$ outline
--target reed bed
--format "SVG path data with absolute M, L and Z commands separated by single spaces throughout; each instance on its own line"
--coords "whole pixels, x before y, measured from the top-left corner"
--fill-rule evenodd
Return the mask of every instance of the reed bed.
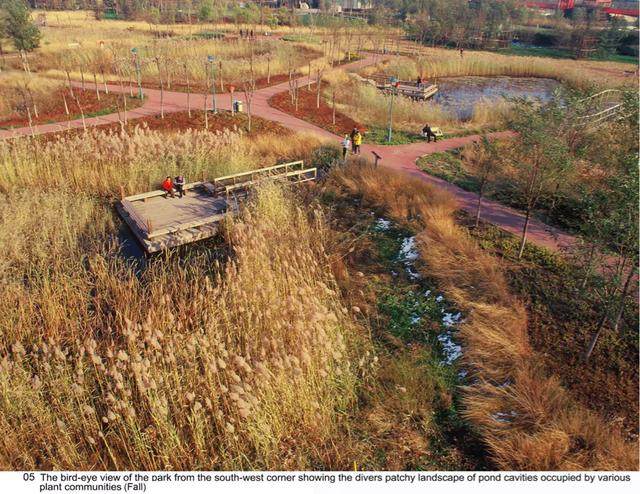
M 340 30 L 278 27 L 277 33 L 299 36 L 300 41 L 288 42 L 262 36 L 252 40 L 237 38 L 238 30 L 252 30 L 257 34 L 274 31 L 267 26 L 216 24 L 184 24 L 154 25 L 139 21 L 95 21 L 92 12 L 65 12 L 47 13 L 48 24 L 42 28 L 43 42 L 38 51 L 28 55 L 28 67 L 44 76 L 61 79 L 71 78 L 77 80 L 86 79 L 87 83 L 110 81 L 131 81 L 135 86 L 137 75 L 131 49 L 137 47 L 140 60 L 140 73 L 143 84 L 159 86 L 161 81 L 165 88 L 185 90 L 187 84 L 198 90 L 206 89 L 212 68 L 207 60 L 209 55 L 215 56 L 216 83 L 223 91 L 225 83 L 240 84 L 252 78 L 261 79 L 278 74 L 303 71 L 311 61 L 319 65 L 327 65 L 344 57 L 348 44 L 353 45 L 351 51 L 355 51 L 356 42 L 353 32 Z M 363 29 L 357 45 L 361 49 L 374 48 L 379 29 Z M 226 33 L 232 37 L 225 39 L 207 39 L 206 33 Z M 9 61 L 15 68 L 20 68 L 18 59 Z M 327 38 L 326 47 L 319 43 L 321 38 Z
M 369 340 L 340 297 L 323 244 L 327 229 L 322 213 L 306 214 L 289 194 L 274 186 L 262 189 L 244 215 L 227 225 L 226 233 L 234 258 L 225 265 L 194 260 L 185 268 L 177 256 L 165 256 L 137 277 L 130 267 L 107 254 L 104 246 L 87 247 L 80 238 L 98 228 L 84 197 L 42 197 L 51 207 L 46 220 L 58 215 L 58 229 L 73 221 L 79 227 L 58 236 L 50 232 L 29 238 L 35 252 L 22 248 L 2 252 L 3 263 L 10 263 L 0 296 L 3 328 L 0 344 L 0 466 L 15 469 L 302 469 L 343 460 L 337 450 L 322 446 L 333 442 L 347 411 L 353 404 L 358 381 L 372 364 Z M 17 201 L 1 219 L 3 228 L 23 233 L 34 226 Z M 25 276 L 24 270 L 35 258 L 39 276 Z M 46 248 L 52 238 L 48 259 L 59 258 L 60 264 L 46 262 Z
M 406 179 L 391 171 L 362 166 L 348 168 L 336 176 L 347 189 L 384 208 L 396 221 L 413 221 L 424 229 L 417 237 L 421 257 L 427 266 L 423 275 L 435 278 L 448 297 L 466 313 L 458 334 L 464 345 L 464 362 L 469 372 L 469 385 L 465 387 L 463 398 L 465 416 L 478 429 L 491 453 L 492 459 L 499 468 L 509 470 L 636 470 L 638 466 L 637 444 L 626 443 L 617 425 L 608 423 L 573 400 L 554 377 L 544 373 L 542 359 L 531 350 L 527 335 L 527 315 L 523 304 L 511 295 L 506 281 L 496 259 L 480 250 L 476 243 L 454 220 L 452 203 L 450 199 L 438 205 L 438 199 L 425 199 L 443 193 L 416 179 Z M 436 207 L 428 204 L 429 200 L 436 202 Z
M 6 70 L 8 71 L 0 71 L 0 119 L 3 117 L 8 117 L 14 114 L 26 114 L 29 107 L 33 118 L 35 118 L 34 107 L 41 110 L 46 109 L 52 94 L 62 87 L 62 81 L 54 80 L 36 75 L 29 76 L 23 72 Z
M 208 86 L 212 68 L 215 72 L 216 85 L 224 91 L 224 84 L 240 84 L 253 76 L 255 80 L 278 74 L 286 74 L 290 71 L 296 72 L 307 66 L 310 61 L 322 58 L 322 54 L 308 46 L 275 41 L 225 40 L 181 40 L 165 39 L 161 40 L 150 40 L 139 46 L 140 66 L 140 76 L 143 84 L 159 86 L 161 82 L 166 89 L 185 89 L 188 82 L 192 89 L 204 90 Z M 97 84 L 99 88 L 106 81 L 123 81 L 127 83 L 137 84 L 136 66 L 130 52 L 133 43 L 116 38 L 107 42 L 104 46 L 85 46 L 86 40 L 80 48 L 62 48 L 57 51 L 30 57 L 30 67 L 43 76 L 60 79 L 84 80 L 90 88 Z M 208 61 L 209 54 L 216 58 L 213 69 Z
M 416 54 L 410 57 L 398 57 L 377 66 L 365 69 L 362 73 L 369 74 L 381 71 L 405 80 L 414 80 L 420 75 L 429 80 L 445 77 L 480 76 L 491 77 L 502 76 L 551 78 L 578 88 L 585 88 L 594 84 L 606 87 L 615 87 L 635 84 L 635 78 L 628 75 L 631 65 L 622 63 L 579 60 L 561 60 L 538 57 L 511 56 L 492 52 L 467 51 L 462 58 L 457 51 L 440 48 L 416 47 Z
M 0 141 L 0 169 L 3 177 L 0 192 L 10 195 L 24 190 L 35 191 L 62 190 L 74 193 L 86 193 L 96 197 L 108 198 L 119 197 L 121 188 L 127 195 L 156 188 L 165 176 L 181 173 L 189 180 L 195 181 L 273 164 L 276 156 L 309 157 L 318 141 L 310 136 L 298 135 L 281 142 L 271 135 L 248 138 L 240 131 L 227 131 L 216 133 L 193 130 L 168 134 L 137 127 L 131 133 L 124 133 L 95 129 L 71 136 L 61 135 L 52 140 L 37 137 Z
M 454 113 L 431 101 L 422 102 L 394 95 L 392 110 L 393 125 L 395 129 L 413 133 L 420 133 L 425 123 L 440 127 L 445 133 L 476 132 L 500 127 L 512 106 L 506 101 L 492 102 L 480 102 L 476 104 L 471 118 L 463 121 Z M 333 71 L 324 78 L 330 85 L 324 96 L 327 101 L 331 102 L 335 90 L 337 110 L 369 127 L 387 127 L 389 118 L 390 95 L 384 94 L 375 87 L 361 82 L 350 77 L 342 71 Z

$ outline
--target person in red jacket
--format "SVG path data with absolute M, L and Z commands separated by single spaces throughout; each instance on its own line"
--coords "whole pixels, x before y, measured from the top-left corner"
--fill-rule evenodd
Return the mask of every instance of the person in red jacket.
M 173 199 L 175 197 L 174 190 L 174 188 L 172 180 L 170 176 L 167 176 L 163 182 L 162 183 L 162 188 L 165 192 L 166 193 L 166 197 L 170 195 Z

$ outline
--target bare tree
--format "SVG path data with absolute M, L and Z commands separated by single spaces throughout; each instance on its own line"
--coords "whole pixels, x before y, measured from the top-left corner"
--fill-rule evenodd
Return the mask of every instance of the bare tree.
M 255 81 L 254 66 L 254 53 L 252 48 L 250 52 L 249 65 L 249 78 L 244 82 L 243 87 L 244 92 L 247 105 L 248 128 L 248 132 L 251 132 L 252 126 L 252 102 L 256 87 Z
M 164 81 L 162 75 L 161 65 L 159 56 L 155 56 L 154 60 L 155 60 L 158 70 L 158 74 L 160 86 L 160 106 L 161 118 L 164 119 Z
M 187 62 L 183 62 L 183 69 L 184 71 L 187 90 L 187 109 L 189 118 L 191 118 L 191 106 L 190 102 L 191 90 L 189 72 L 189 68 Z
M 320 109 L 320 100 L 321 90 L 322 76 L 324 72 L 324 67 L 320 65 L 318 65 L 316 72 L 316 108 Z
M 204 113 L 205 129 L 209 129 L 208 120 L 208 110 L 207 105 L 208 101 L 208 97 L 211 90 L 211 84 L 209 74 L 209 65 L 206 61 L 204 65 L 205 84 L 206 90 L 204 96 Z

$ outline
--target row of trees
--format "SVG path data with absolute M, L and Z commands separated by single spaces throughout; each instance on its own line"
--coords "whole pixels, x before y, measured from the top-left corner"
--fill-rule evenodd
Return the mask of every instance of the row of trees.
M 421 42 L 442 45 L 469 46 L 477 46 L 482 47 L 493 40 L 503 38 L 505 33 L 510 33 L 515 23 L 522 19 L 524 13 L 521 3 L 515 0 L 477 0 L 473 1 L 465 0 L 380 0 L 384 5 L 391 8 L 405 25 L 409 34 L 415 39 Z
M 588 290 L 600 309 L 600 317 L 585 353 L 585 359 L 589 358 L 603 330 L 608 324 L 615 330 L 619 329 L 625 306 L 634 288 L 638 264 L 638 214 L 639 194 L 637 129 L 638 109 L 636 92 L 630 91 L 622 96 L 622 110 L 612 122 L 593 127 L 580 117 L 590 111 L 584 95 L 568 94 L 543 106 L 522 102 L 513 113 L 508 126 L 518 133 L 509 146 L 499 147 L 485 139 L 466 154 L 466 164 L 479 178 L 479 196 L 476 220 L 477 226 L 481 215 L 482 199 L 487 187 L 500 175 L 505 166 L 511 167 L 515 184 L 525 204 L 525 220 L 520 243 L 519 258 L 524 254 L 530 220 L 533 212 L 543 199 L 557 200 L 562 191 L 576 187 L 575 165 L 580 161 L 592 168 L 601 170 L 605 176 L 595 189 L 582 199 L 583 219 L 579 230 L 584 243 L 573 252 L 582 268 L 574 273 L 582 279 L 577 285 Z

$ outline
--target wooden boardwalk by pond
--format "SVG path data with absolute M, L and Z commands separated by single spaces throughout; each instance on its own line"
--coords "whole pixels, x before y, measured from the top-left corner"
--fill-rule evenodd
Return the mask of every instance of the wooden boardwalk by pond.
M 185 197 L 170 197 L 162 189 L 122 198 L 116 206 L 119 213 L 130 228 L 146 252 L 151 253 L 189 243 L 215 235 L 221 222 L 227 214 L 237 213 L 251 188 L 267 180 L 277 180 L 289 183 L 300 183 L 317 179 L 317 168 L 306 168 L 302 160 L 217 178 L 210 182 L 204 181 L 185 184 Z

